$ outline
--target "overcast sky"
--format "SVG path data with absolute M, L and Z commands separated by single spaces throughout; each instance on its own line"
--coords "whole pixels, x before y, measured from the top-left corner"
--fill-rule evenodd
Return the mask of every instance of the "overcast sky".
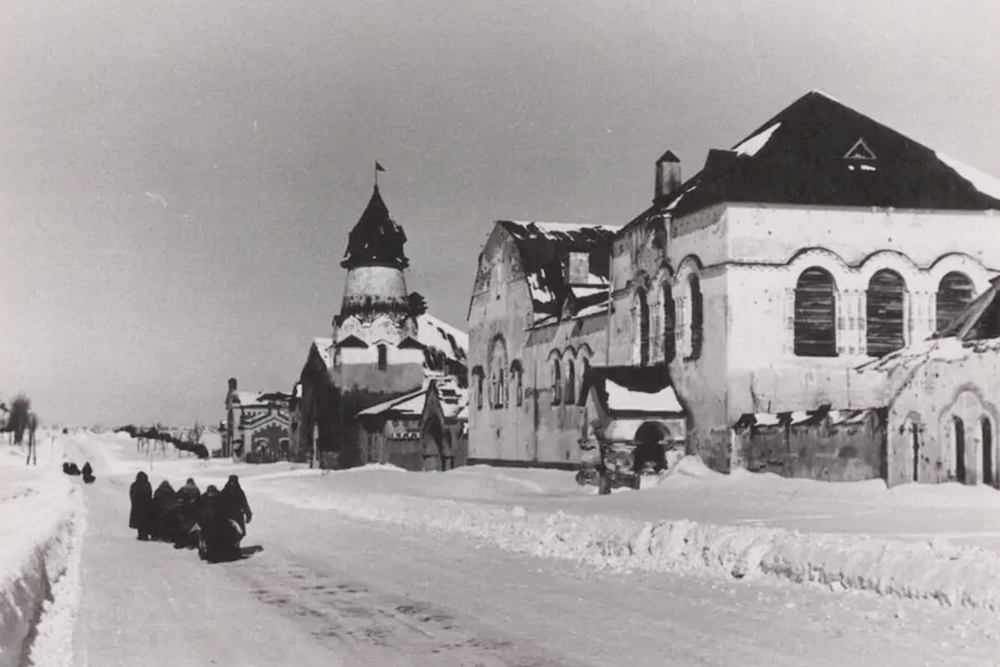
M 623 224 L 647 206 L 653 193 L 653 161 L 669 147 L 682 159 L 685 177 L 697 172 L 709 148 L 730 146 L 809 89 L 817 88 L 911 136 L 989 173 L 1000 174 L 1000 4 L 995 0 L 606 0 L 170 0 L 67 1 L 5 0 L 0 5 L 0 399 L 25 390 L 46 423 L 165 423 L 180 426 L 221 419 L 227 377 L 236 376 L 242 388 L 291 390 L 314 337 L 330 335 L 345 275 L 339 264 L 347 237 L 370 196 L 374 159 L 386 166 L 381 189 L 392 214 L 408 233 L 408 287 L 425 295 L 432 313 L 463 328 L 477 256 L 495 218 Z

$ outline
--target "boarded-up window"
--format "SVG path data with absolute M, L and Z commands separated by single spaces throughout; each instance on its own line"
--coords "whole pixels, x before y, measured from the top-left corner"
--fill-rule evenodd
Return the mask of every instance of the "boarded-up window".
M 886 269 L 877 272 L 870 280 L 866 295 L 867 301 L 866 311 L 867 325 L 867 355 L 875 357 L 881 357 L 903 347 L 905 343 L 904 332 L 905 327 L 904 316 L 904 306 L 906 287 L 903 278 L 894 271 Z
M 648 365 L 649 361 L 649 319 L 650 315 L 649 311 L 647 295 L 645 290 L 639 290 L 638 295 L 639 338 L 639 365 L 644 366 Z
M 567 372 L 565 398 L 566 404 L 571 404 L 575 403 L 575 363 L 574 359 L 570 358 L 567 361 Z
M 950 272 L 943 277 L 939 285 L 937 293 L 936 316 L 936 330 L 940 331 L 953 322 L 973 299 L 974 293 L 974 287 L 972 282 L 966 275 L 959 272 Z
M 814 267 L 805 270 L 800 276 L 795 289 L 794 314 L 794 352 L 795 356 L 814 357 L 831 357 L 837 355 L 836 342 L 836 287 L 834 279 L 830 273 L 822 268 Z
M 663 339 L 664 360 L 667 364 L 674 359 L 676 352 L 675 325 L 675 303 L 672 294 L 672 287 L 667 283 L 663 283 L 663 320 L 664 324 Z
M 688 280 L 691 303 L 690 338 L 691 345 L 689 358 L 694 359 L 700 358 L 703 340 L 703 298 L 700 286 L 700 281 L 697 276 L 691 275 Z

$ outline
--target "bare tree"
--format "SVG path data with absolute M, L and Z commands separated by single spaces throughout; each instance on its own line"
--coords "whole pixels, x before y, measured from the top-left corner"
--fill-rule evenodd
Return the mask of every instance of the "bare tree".
M 37 415 L 33 412 L 29 412 L 26 427 L 28 431 L 28 448 L 26 464 L 29 465 L 33 464 L 37 465 L 36 431 L 38 424 Z
M 14 442 L 19 445 L 22 443 L 24 432 L 29 427 L 30 399 L 24 394 L 20 392 L 11 404 L 8 428 L 14 433 Z

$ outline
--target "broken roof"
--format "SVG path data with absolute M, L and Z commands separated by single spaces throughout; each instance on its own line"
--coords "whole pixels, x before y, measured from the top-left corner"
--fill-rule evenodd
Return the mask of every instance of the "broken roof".
M 989 288 L 967 305 L 964 311 L 947 326 L 932 337 L 915 343 L 858 367 L 861 372 L 871 370 L 890 373 L 898 370 L 913 368 L 929 361 L 959 361 L 973 354 L 987 351 L 1000 350 L 1000 276 L 993 279 Z
M 815 409 L 774 413 L 745 413 L 733 424 L 732 428 L 738 430 L 753 427 L 762 427 L 783 428 L 787 426 L 810 426 L 819 424 L 828 418 L 828 423 L 833 426 L 842 425 L 853 425 L 862 423 L 867 417 L 881 408 L 843 409 L 832 409 L 830 405 L 822 405 Z
M 556 321 L 562 317 L 564 305 L 571 294 L 570 287 L 565 278 L 563 263 L 571 253 L 584 253 L 588 254 L 589 270 L 585 283 L 590 289 L 574 291 L 570 307 L 575 312 L 606 300 L 613 238 L 619 227 L 600 225 L 505 221 L 496 223 L 511 235 L 517 248 L 523 270 L 529 286 L 533 304 L 533 325 L 548 319 Z
M 668 365 L 663 364 L 652 366 L 590 366 L 585 371 L 578 405 L 585 405 L 590 390 L 594 389 L 601 404 L 611 416 L 636 416 L 657 415 L 680 416 L 684 414 L 684 410 L 677 397 L 671 382 Z
M 469 342 L 468 334 L 427 313 L 417 316 L 417 340 L 424 346 L 443 352 L 448 359 L 463 363 L 467 360 Z
M 728 150 L 711 150 L 702 170 L 637 218 L 636 222 L 662 212 L 682 216 L 722 202 L 743 202 L 824 206 L 893 207 L 919 209 L 968 210 L 1000 209 L 1000 181 L 947 157 L 862 114 L 819 91 L 808 92 Z
M 377 184 L 375 185 L 371 198 L 355 227 L 351 230 L 347 247 L 341 266 L 348 269 L 366 265 L 389 266 L 400 269 L 407 268 L 408 262 L 403 249 L 407 239 L 402 227 L 392 219 L 386 206 L 380 195 Z

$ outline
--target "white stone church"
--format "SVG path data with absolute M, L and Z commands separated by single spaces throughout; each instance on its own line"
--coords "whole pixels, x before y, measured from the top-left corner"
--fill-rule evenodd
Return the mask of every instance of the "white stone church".
M 822 406 L 845 411 L 885 406 L 885 378 L 854 369 L 930 336 L 953 320 L 1000 272 L 1000 188 L 994 181 L 815 90 L 806 94 L 726 150 L 711 149 L 700 171 L 684 182 L 681 163 L 668 151 L 656 164 L 655 196 L 651 207 L 613 232 L 602 308 L 589 303 L 588 316 L 602 318 L 602 333 L 592 322 L 585 329 L 589 366 L 662 366 L 686 414 L 686 447 L 718 470 L 727 470 L 743 456 L 734 445 L 733 426 L 750 415 L 813 414 Z M 493 452 L 490 434 L 500 422 L 527 440 L 536 425 L 553 423 L 546 412 L 567 412 L 556 422 L 577 433 L 588 416 L 568 416 L 585 408 L 546 401 L 544 391 L 532 410 L 510 410 L 510 401 L 479 401 L 470 412 L 470 459 L 523 459 L 530 446 Z M 570 290 L 553 293 L 555 321 L 539 324 L 527 318 L 532 352 L 507 345 L 506 356 L 523 367 L 523 358 L 545 359 L 522 392 L 538 391 L 569 378 L 582 382 L 580 368 L 569 373 L 544 352 L 545 339 L 557 340 L 562 348 L 574 348 L 573 331 L 563 320 L 580 317 Z M 796 467 L 785 472 L 831 479 L 885 476 L 888 462 L 884 444 L 790 453 Z M 470 306 L 470 368 L 490 368 L 488 340 L 478 333 L 494 327 L 478 290 Z M 537 278 L 513 265 L 505 272 L 507 289 Z M 483 253 L 478 275 L 491 275 L 505 253 Z M 567 265 L 573 248 L 555 248 L 552 266 Z M 490 412 L 494 402 L 508 413 L 501 420 Z M 557 337 L 544 334 L 545 325 L 561 332 Z M 532 304 L 514 304 L 505 310 L 532 308 Z

